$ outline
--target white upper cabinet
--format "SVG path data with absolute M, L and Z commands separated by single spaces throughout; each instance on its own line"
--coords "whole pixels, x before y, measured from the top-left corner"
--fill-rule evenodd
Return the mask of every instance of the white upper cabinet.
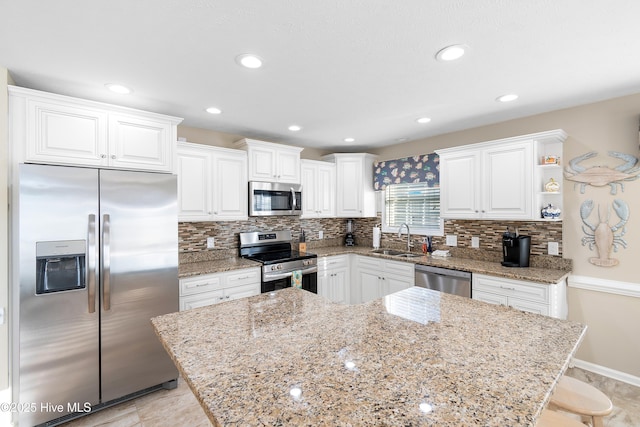
M 539 144 L 547 144 L 550 140 L 563 142 L 566 137 L 564 131 L 559 130 L 439 150 L 440 164 L 441 214 L 445 219 L 492 219 L 531 220 L 540 218 L 539 194 L 540 178 L 537 178 L 535 153 Z
M 358 153 L 348 154 L 340 153 L 338 154 L 331 154 L 323 157 L 324 160 L 330 161 L 336 163 L 336 217 L 343 217 L 352 218 L 363 217 L 376 217 L 376 201 L 375 192 L 373 188 L 373 166 L 376 156 L 364 153 Z
M 249 139 L 244 139 L 234 143 L 239 148 L 247 149 L 248 156 L 249 181 L 277 182 L 301 184 L 300 169 L 300 152 L 304 149 L 296 147 Z
M 178 145 L 177 161 L 179 221 L 207 221 L 246 220 L 248 216 L 248 209 L 247 202 L 248 196 L 246 151 L 235 150 L 181 142 Z
M 301 160 L 301 166 L 303 193 L 302 205 L 303 203 L 302 218 L 316 218 L 335 217 L 335 199 L 336 195 L 335 172 L 335 164 L 327 162 L 307 160 Z
M 182 119 L 173 117 L 22 88 L 10 86 L 10 112 L 12 124 L 12 138 L 15 149 L 16 162 L 25 162 L 85 166 L 164 172 L 173 173 L 175 152 L 176 128 Z

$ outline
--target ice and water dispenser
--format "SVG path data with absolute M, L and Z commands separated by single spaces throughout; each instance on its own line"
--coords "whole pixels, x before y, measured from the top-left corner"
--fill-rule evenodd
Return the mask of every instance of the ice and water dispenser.
M 37 268 L 36 277 L 36 294 L 41 294 L 80 289 L 85 288 L 85 276 L 86 240 L 67 240 L 65 241 L 50 241 L 36 242 L 36 264 Z

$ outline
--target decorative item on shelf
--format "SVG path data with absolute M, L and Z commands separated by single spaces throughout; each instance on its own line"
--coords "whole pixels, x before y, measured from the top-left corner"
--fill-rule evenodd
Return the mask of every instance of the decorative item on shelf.
M 560 163 L 560 157 L 558 156 L 554 156 L 548 155 L 550 156 L 543 156 L 541 159 L 541 165 L 559 165 Z
M 587 200 L 582 203 L 580 209 L 580 215 L 584 225 L 582 228 L 585 235 L 582 239 L 582 245 L 588 245 L 591 251 L 595 245 L 599 257 L 589 258 L 589 262 L 597 266 L 606 267 L 611 267 L 619 264 L 619 260 L 615 258 L 610 258 L 611 250 L 617 253 L 618 247 L 627 248 L 627 243 L 622 237 L 626 232 L 625 226 L 629 217 L 629 208 L 626 202 L 619 199 L 615 199 L 612 204 L 613 209 L 620 220 L 616 225 L 610 227 L 609 222 L 610 212 L 603 218 L 600 211 L 600 206 L 598 206 L 598 222 L 595 226 L 587 221 L 594 208 L 594 204 L 593 200 Z
M 632 155 L 613 151 L 609 151 L 608 155 L 612 157 L 624 160 L 624 163 L 614 168 L 596 165 L 588 168 L 581 165 L 580 162 L 598 156 L 597 152 L 593 151 L 574 158 L 569 163 L 565 168 L 564 173 L 566 179 L 576 182 L 580 187 L 580 193 L 584 195 L 586 185 L 590 185 L 596 187 L 602 187 L 609 185 L 611 189 L 610 194 L 615 195 L 617 192 L 617 184 L 624 192 L 624 181 L 631 181 L 640 178 L 640 166 L 638 166 L 638 158 Z
M 549 178 L 551 179 L 544 185 L 545 192 L 554 192 L 552 193 L 558 192 L 560 188 L 560 184 L 553 178 Z
M 560 209 L 550 203 L 549 204 L 541 209 L 541 217 L 544 219 L 559 219 L 561 214 L 561 209 Z

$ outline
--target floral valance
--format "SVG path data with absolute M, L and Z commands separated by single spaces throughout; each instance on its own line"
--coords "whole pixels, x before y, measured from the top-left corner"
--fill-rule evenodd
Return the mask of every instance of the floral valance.
M 383 190 L 386 186 L 391 184 L 427 182 L 429 187 L 439 187 L 439 156 L 435 153 L 431 153 L 399 159 L 383 161 L 374 163 L 374 190 Z

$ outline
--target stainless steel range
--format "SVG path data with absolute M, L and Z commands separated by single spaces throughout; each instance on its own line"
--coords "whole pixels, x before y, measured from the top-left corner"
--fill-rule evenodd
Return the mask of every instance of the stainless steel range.
M 262 263 L 262 276 L 261 289 L 262 293 L 274 291 L 292 286 L 292 277 L 296 274 L 301 274 L 302 289 L 312 292 L 317 294 L 317 255 L 294 250 L 291 245 L 292 237 L 290 230 L 281 230 L 269 232 L 254 232 L 240 233 L 240 256 Z

